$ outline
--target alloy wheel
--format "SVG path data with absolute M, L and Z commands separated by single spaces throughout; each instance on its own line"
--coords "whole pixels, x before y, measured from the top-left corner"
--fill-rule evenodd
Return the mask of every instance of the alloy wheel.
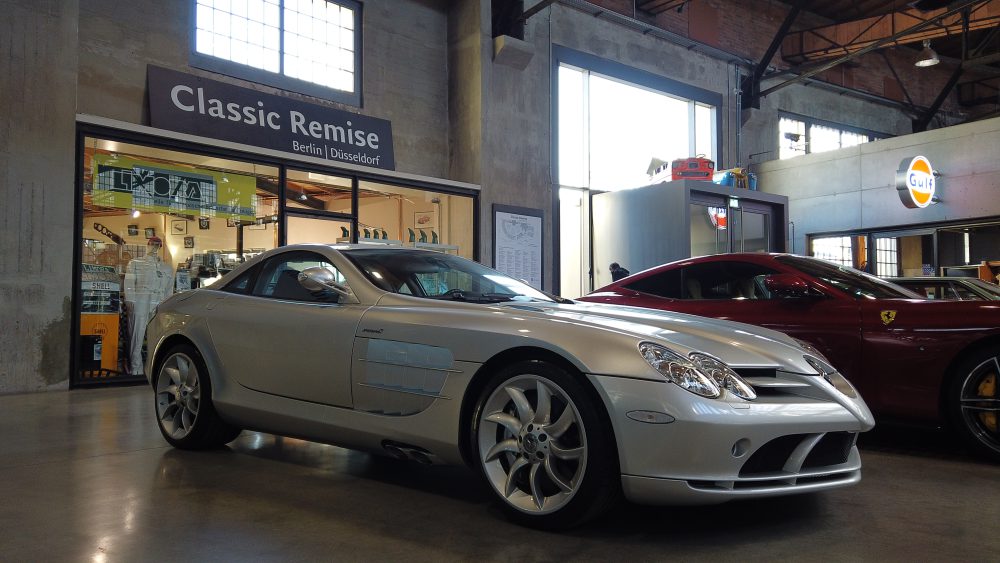
M 977 440 L 1000 454 L 1000 429 L 997 422 L 1000 417 L 1000 387 L 997 382 L 1000 377 L 1000 361 L 994 356 L 987 359 L 970 371 L 962 383 L 959 400 L 963 422 Z
M 586 432 L 579 411 L 567 393 L 552 381 L 539 375 L 524 374 L 510 379 L 497 387 L 483 405 L 478 423 L 478 445 L 480 460 L 489 482 L 507 503 L 524 513 L 540 515 L 555 512 L 568 503 L 576 493 L 586 470 L 588 453 Z
M 175 439 L 183 439 L 191 432 L 197 419 L 201 400 L 201 389 L 198 370 L 193 360 L 185 353 L 175 353 L 168 357 L 162 365 L 156 384 L 156 409 L 159 422 L 166 434 Z

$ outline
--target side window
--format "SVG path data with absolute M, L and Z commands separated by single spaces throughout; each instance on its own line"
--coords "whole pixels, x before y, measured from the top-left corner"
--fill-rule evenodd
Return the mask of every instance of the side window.
M 311 292 L 301 285 L 298 280 L 298 274 L 309 268 L 316 267 L 326 268 L 334 273 L 335 278 L 338 283 L 345 283 L 346 279 L 324 256 L 315 253 L 304 251 L 297 251 L 279 255 L 272 258 L 265 263 L 257 279 L 253 292 L 255 296 L 294 301 L 332 303 L 338 302 L 339 297 L 335 292 L 326 290 L 317 292 Z
M 635 281 L 625 286 L 627 289 L 660 297 L 672 299 L 678 299 L 683 298 L 683 293 L 681 281 L 682 274 L 681 270 L 669 270 L 658 274 L 650 275 Z
M 251 268 L 227 284 L 222 290 L 227 292 L 243 294 L 249 293 L 252 281 L 260 269 L 259 264 L 258 266 Z
M 765 277 L 776 272 L 773 269 L 748 262 L 713 262 L 690 266 L 682 271 L 682 294 L 684 299 L 727 300 L 752 300 L 773 298 L 764 283 Z
M 980 299 L 980 297 L 960 283 L 952 283 L 951 288 L 954 293 L 954 298 L 961 300 L 976 300 Z

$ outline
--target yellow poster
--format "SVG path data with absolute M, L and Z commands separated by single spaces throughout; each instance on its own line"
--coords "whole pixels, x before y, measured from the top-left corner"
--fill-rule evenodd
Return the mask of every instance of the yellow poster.
M 94 156 L 93 163 L 94 174 L 93 203 L 100 206 L 152 212 L 174 213 L 252 221 L 256 218 L 256 179 L 252 176 L 159 163 L 147 162 L 122 156 L 100 154 Z

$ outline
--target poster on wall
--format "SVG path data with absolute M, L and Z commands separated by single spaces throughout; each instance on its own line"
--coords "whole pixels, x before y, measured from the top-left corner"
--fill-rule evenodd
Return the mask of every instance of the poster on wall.
M 209 170 L 192 169 L 188 167 L 176 167 L 162 163 L 153 163 L 114 154 L 98 154 L 93 157 L 94 180 L 92 195 L 94 204 L 101 206 L 150 212 L 174 213 L 246 220 L 254 220 L 256 216 L 256 178 L 252 176 Z
M 494 205 L 493 265 L 495 269 L 513 278 L 526 281 L 530 285 L 537 288 L 542 288 L 543 280 L 542 228 L 543 210 L 499 205 Z

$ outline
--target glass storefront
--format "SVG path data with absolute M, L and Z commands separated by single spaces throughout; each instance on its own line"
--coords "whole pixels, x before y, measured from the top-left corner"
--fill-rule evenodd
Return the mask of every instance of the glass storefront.
M 996 275 L 1000 273 L 1000 223 L 994 222 L 925 226 L 889 231 L 835 234 L 809 237 L 809 251 L 810 255 L 869 272 L 884 278 L 930 276 L 958 276 L 977 277 L 986 281 L 997 282 Z
M 206 286 L 246 260 L 280 245 L 308 242 L 380 244 L 419 247 L 475 259 L 475 194 L 467 190 L 404 186 L 331 171 L 311 171 L 278 161 L 264 161 L 243 153 L 226 156 L 95 136 L 82 136 L 80 266 L 78 304 L 79 326 L 73 385 L 89 385 L 144 379 L 144 327 L 157 304 L 172 294 Z

